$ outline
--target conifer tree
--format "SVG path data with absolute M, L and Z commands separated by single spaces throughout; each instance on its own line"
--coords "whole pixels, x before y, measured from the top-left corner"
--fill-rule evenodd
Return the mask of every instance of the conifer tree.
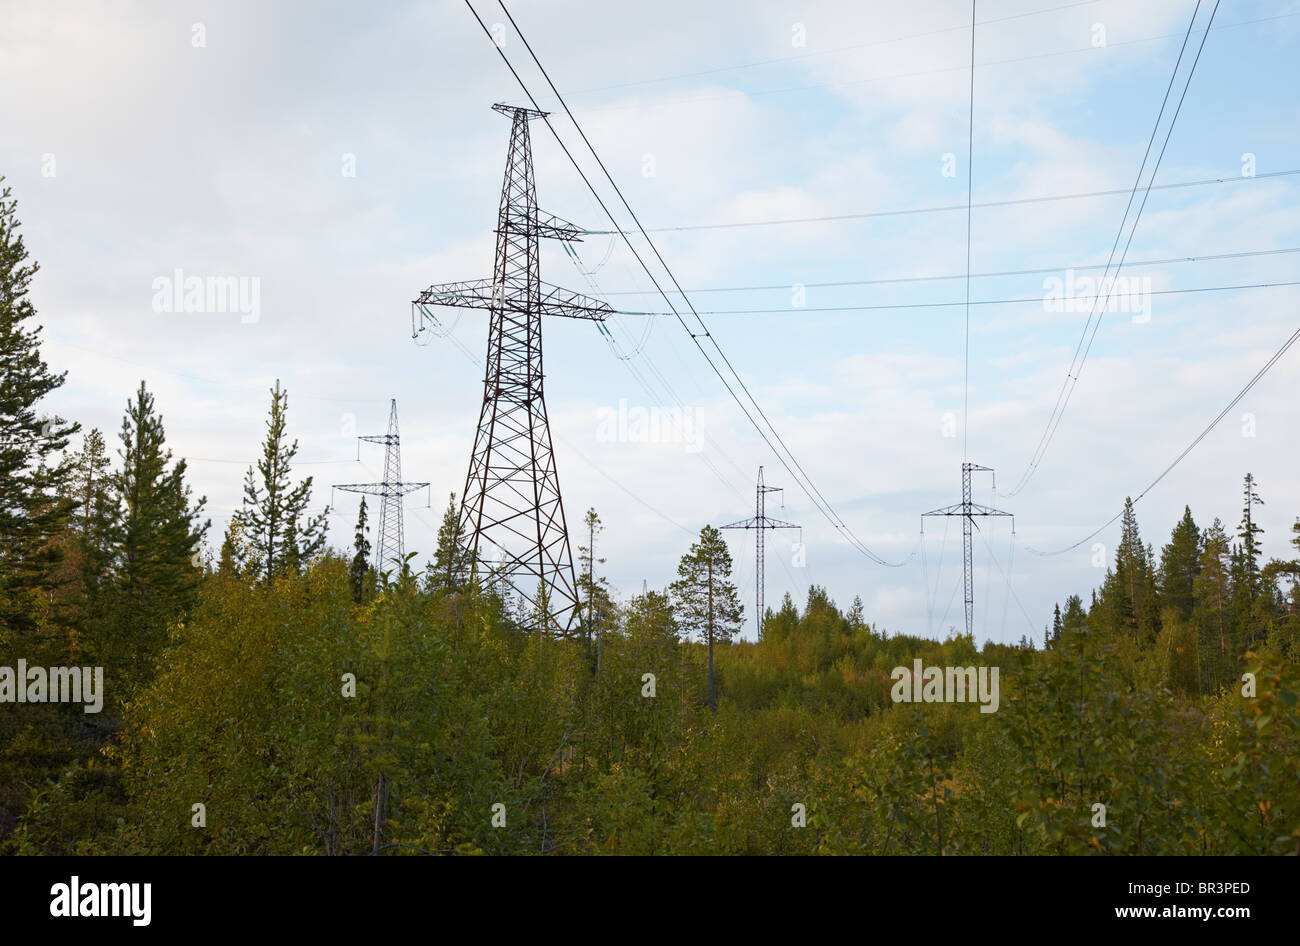
M 68 495 L 75 502 L 72 525 L 80 558 L 80 590 L 84 613 L 92 611 L 103 583 L 108 576 L 111 563 L 110 535 L 115 521 L 113 502 L 111 463 L 103 436 L 97 427 L 83 437 L 82 449 L 72 456 Z
M 1185 506 L 1183 517 L 1172 531 L 1169 543 L 1162 550 L 1159 569 L 1158 588 L 1164 606 L 1171 608 L 1183 619 L 1190 619 L 1195 602 L 1194 591 L 1195 580 L 1200 570 L 1201 534 L 1193 519 L 1189 506 Z
M 855 595 L 849 612 L 846 618 L 852 630 L 857 631 L 864 629 L 866 625 L 864 613 L 864 605 L 861 599 L 860 595 Z
M 1243 487 L 1244 499 L 1242 518 L 1239 524 L 1237 535 L 1241 542 L 1241 563 L 1244 585 L 1239 591 L 1251 601 L 1260 593 L 1260 543 L 1258 537 L 1265 531 L 1256 523 L 1254 515 L 1254 507 L 1264 505 L 1263 501 L 1258 494 L 1253 474 L 1246 473 Z
M 1228 538 L 1220 520 L 1217 517 L 1205 533 L 1200 561 L 1200 571 L 1194 582 L 1195 599 L 1194 612 L 1201 643 L 1200 650 L 1208 672 L 1202 674 L 1202 679 L 1214 681 L 1214 685 L 1223 681 L 1229 662 L 1229 641 L 1231 634 L 1229 623 L 1229 608 L 1231 593 L 1230 577 L 1227 566 Z
M 349 579 L 354 600 L 361 604 L 365 594 L 369 569 L 369 557 L 371 550 L 371 544 L 367 537 L 367 508 L 365 498 L 361 498 L 354 538 L 354 554 L 349 567 Z
M 1083 607 L 1081 599 L 1078 594 L 1071 594 L 1066 601 L 1066 608 L 1062 615 L 1062 623 L 1061 630 L 1063 634 L 1084 632 L 1087 628 L 1087 615 Z
M 680 623 L 688 631 L 698 633 L 708 646 L 708 680 L 710 709 L 717 710 L 714 676 L 714 642 L 729 642 L 739 629 L 743 618 L 743 608 L 739 602 L 736 587 L 729 581 L 733 560 L 718 528 L 706 525 L 679 564 L 678 579 L 670 587 L 674 602 L 674 610 Z
M 38 264 L 29 261 L 16 212 L 17 202 L 0 176 L 0 624 L 28 631 L 35 626 L 33 594 L 53 587 L 61 550 L 51 539 L 63 529 L 75 503 L 59 490 L 70 472 L 70 459 L 61 456 L 71 437 L 80 427 L 40 411 L 41 401 L 64 384 L 66 373 L 52 374 L 40 351 L 41 326 L 32 324 L 37 314 L 28 294 L 32 278 L 39 270 Z
M 243 505 L 234 518 L 243 529 L 251 555 L 254 574 L 266 581 L 295 570 L 304 562 L 321 550 L 326 539 L 328 507 L 313 519 L 304 518 L 311 499 L 312 476 L 294 486 L 291 479 L 291 466 L 298 449 L 298 441 L 287 442 L 287 391 L 282 391 L 278 378 L 271 392 L 272 398 L 262 456 L 254 468 L 250 467 L 246 476 Z
M 192 504 L 189 487 L 185 484 L 186 460 L 173 461 L 171 450 L 165 448 L 165 435 L 161 416 L 155 412 L 153 398 L 142 380 L 134 401 L 129 400 L 121 430 L 120 469 L 110 478 L 115 519 L 109 532 L 115 561 L 114 590 L 122 621 L 133 629 L 136 658 L 159 644 L 167 623 L 191 608 L 201 574 L 194 560 L 210 523 L 198 521 L 206 501 L 203 497 Z
M 430 590 L 459 591 L 469 579 L 469 553 L 465 541 L 465 531 L 461 522 L 456 501 L 456 494 L 452 491 L 438 531 L 433 561 L 426 571 L 426 580 Z
M 586 544 L 579 545 L 579 559 L 582 570 L 578 578 L 578 587 L 584 603 L 583 622 L 583 634 L 586 645 L 590 647 L 593 637 L 599 634 L 604 622 L 612 617 L 613 605 L 606 578 L 595 576 L 595 565 L 605 564 L 606 559 L 597 557 L 594 552 L 596 539 L 604 530 L 604 525 L 594 508 L 589 508 L 583 518 L 583 529 L 587 537 Z
M 1102 598 L 1109 612 L 1113 629 L 1143 641 L 1151 640 L 1158 629 L 1158 612 L 1155 599 L 1155 580 L 1147 547 L 1142 543 L 1131 498 L 1126 498 L 1122 521 L 1121 541 L 1117 549 L 1114 572 L 1108 574 L 1104 584 Z

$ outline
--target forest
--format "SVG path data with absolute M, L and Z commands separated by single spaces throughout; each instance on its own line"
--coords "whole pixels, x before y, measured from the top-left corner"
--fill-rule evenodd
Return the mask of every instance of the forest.
M 15 701 L 24 679 L 0 676 L 0 850 L 7 854 L 429 855 L 434 854 L 744 854 L 1247 855 L 1300 854 L 1300 516 L 1286 544 L 1294 559 L 1265 559 L 1256 513 L 1265 489 L 1250 473 L 1218 512 L 1187 509 L 1157 551 L 1127 503 L 1120 541 L 1100 586 L 1065 595 L 1045 627 L 1042 646 L 907 636 L 873 624 L 859 599 L 843 609 L 818 587 L 767 612 L 758 642 L 737 640 L 743 614 L 721 533 L 705 525 L 665 587 L 616 601 L 602 575 L 600 514 L 589 509 L 577 533 L 583 606 L 573 634 L 528 631 L 540 622 L 467 554 L 452 495 L 434 548 L 374 570 L 365 503 L 345 552 L 328 542 L 325 515 L 313 512 L 313 479 L 295 474 L 288 390 L 271 387 L 261 457 L 246 475 L 243 506 L 224 535 L 213 535 L 183 460 L 168 449 L 162 410 L 144 381 L 128 398 L 117 439 L 42 408 L 66 378 L 46 364 L 29 289 L 37 268 L 24 247 L 14 197 L 0 192 L 0 667 L 103 667 L 100 713 L 75 702 Z M 895 702 L 893 668 L 997 666 L 1002 690 L 996 713 L 969 702 Z

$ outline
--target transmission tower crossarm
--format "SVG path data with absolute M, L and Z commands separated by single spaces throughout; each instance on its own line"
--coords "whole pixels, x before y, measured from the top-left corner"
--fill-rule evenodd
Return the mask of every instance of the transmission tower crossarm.
M 417 305 L 438 305 L 471 308 L 491 309 L 496 302 L 493 295 L 494 280 L 490 278 L 480 279 L 436 284 L 421 292 L 413 302 Z
M 368 484 L 335 484 L 332 488 L 355 493 L 361 493 L 371 495 L 404 495 L 431 485 L 427 483 L 370 483 Z
M 949 506 L 923 513 L 923 517 L 940 516 L 1013 516 L 1014 514 L 976 503 L 959 503 Z
M 718 527 L 724 529 L 801 529 L 801 526 L 764 516 L 761 522 L 755 517 Z
M 503 308 L 512 302 L 507 291 L 496 288 L 500 285 L 491 279 L 435 284 L 422 292 L 413 302 L 417 306 L 436 305 L 490 310 Z M 542 292 L 539 301 L 539 314 L 553 316 L 601 321 L 616 312 L 607 303 L 583 294 L 539 281 Z
M 967 510 L 965 504 L 959 503 L 922 513 L 922 518 L 936 516 L 962 516 L 967 514 Z
M 565 220 L 557 215 L 551 214 L 541 215 L 539 212 L 539 218 L 536 222 L 537 235 L 541 238 L 555 239 L 568 242 L 582 242 L 582 236 L 586 231 L 576 225 Z M 511 217 L 511 226 L 513 227 L 515 218 Z
M 527 121 L 539 118 L 544 118 L 550 114 L 549 112 L 518 106 L 513 106 L 502 103 L 496 103 L 492 105 L 492 110 L 504 115 L 513 119 L 516 115 L 520 116 L 523 120 Z

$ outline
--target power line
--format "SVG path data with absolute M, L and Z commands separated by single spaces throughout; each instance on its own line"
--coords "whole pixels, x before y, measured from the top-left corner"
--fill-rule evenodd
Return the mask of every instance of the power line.
M 663 406 L 663 401 L 638 369 L 631 361 L 638 356 L 644 359 L 646 366 L 655 376 L 682 412 L 683 420 L 688 414 L 688 409 L 676 391 L 654 362 L 645 347 L 649 334 L 649 329 L 653 324 L 652 320 L 647 325 L 641 341 L 632 353 L 624 357 L 617 350 L 617 344 L 609 332 L 605 336 L 617 360 L 623 363 L 649 398 Z M 582 275 L 597 298 L 605 296 L 592 273 L 581 268 L 579 253 L 566 242 L 565 247 L 575 266 Z M 722 473 L 706 454 L 700 458 L 727 490 L 735 492 L 735 487 Z M 739 469 L 737 465 L 707 433 L 701 433 L 701 437 L 705 440 L 726 460 Z M 615 323 L 628 334 L 626 327 L 620 322 Z
M 779 284 L 693 288 L 687 291 L 694 294 L 757 291 L 787 291 L 796 283 L 806 288 L 829 288 L 957 280 L 965 278 L 965 273 L 873 279 L 818 282 L 791 282 Z M 1131 266 L 1147 266 L 1219 261 L 1299 253 L 1300 247 L 1281 248 L 1132 261 Z M 1061 273 L 1067 270 L 1082 271 L 1104 269 L 1106 264 L 1079 264 L 1017 270 L 970 273 L 970 278 L 990 278 Z M 653 295 L 654 290 L 620 290 L 616 291 L 602 291 L 602 296 Z
M 963 423 L 963 460 L 968 459 L 969 377 L 970 300 L 971 242 L 971 228 L 973 189 L 973 117 L 975 62 L 975 0 L 971 2 L 971 30 L 970 91 L 968 129 L 968 178 L 966 220 L 966 255 L 965 312 Z
M 1092 345 L 1090 338 L 1085 350 L 1083 345 L 1095 313 L 1097 317 L 1092 334 L 1093 339 L 1106 310 L 1097 313 L 1095 297 L 1065 380 L 1045 429 L 1025 471 L 1016 485 L 1008 495 L 1013 496 L 1023 489 L 1036 472 L 1053 440 Z M 1138 207 L 1113 280 L 1106 296 L 1107 301 L 1122 268 L 1164 154 L 1175 126 L 1219 4 L 1216 0 L 1195 57 L 1189 69 L 1179 101 L 1167 129 L 1161 149 L 1157 157 L 1141 203 Z M 1197 0 L 1183 43 L 1168 85 L 1127 205 L 1108 259 L 1108 265 L 1102 276 L 1103 283 L 1124 231 L 1130 209 L 1139 185 L 1166 106 L 1202 0 Z
M 807 482 L 807 486 L 794 472 L 763 429 L 755 420 L 728 381 L 700 343 L 698 334 L 691 331 L 673 305 L 667 294 L 660 289 L 661 294 L 678 320 L 691 336 L 697 348 L 703 355 L 747 418 L 796 482 L 823 515 L 862 553 L 879 564 L 892 565 L 873 552 L 852 533 L 829 505 L 806 474 L 759 406 L 733 366 L 694 309 L 687 297 L 683 297 L 703 329 L 702 335 L 710 340 L 733 376 L 771 432 Z M 521 39 L 532 58 L 612 187 L 666 273 L 673 282 L 679 293 L 683 292 L 680 285 L 647 233 L 583 131 L 529 44 L 503 3 L 499 4 Z M 551 124 L 546 120 L 548 127 L 586 185 L 617 229 L 617 222 Z M 501 48 L 494 41 L 493 45 L 531 102 L 536 106 L 536 100 Z M 619 231 L 625 242 L 652 282 L 659 288 L 659 283 L 641 256 L 632 245 L 626 234 Z M 486 34 L 491 38 L 491 33 L 473 8 L 470 0 L 466 0 L 467 5 Z M 906 560 L 896 565 L 906 564 Z M 814 498 L 814 492 L 820 500 Z
M 996 557 L 991 545 L 981 529 L 976 525 L 976 529 L 985 545 L 990 558 L 996 567 L 1005 582 L 1007 590 L 1016 601 L 1030 628 L 1031 641 L 1032 636 L 1036 631 L 1034 624 L 1013 588 L 1009 578 L 1002 568 Z
M 818 312 L 862 311 L 935 308 L 990 305 L 1002 305 L 1028 303 L 1043 303 L 1043 296 L 961 301 L 855 305 L 812 307 L 752 309 L 702 310 L 699 315 L 755 315 Z M 1300 285 L 1300 281 L 1280 281 L 1276 282 L 1206 286 L 1177 289 L 1152 290 L 1142 293 L 1150 296 L 1191 294 L 1195 293 L 1289 287 Z M 659 311 L 624 312 L 629 315 L 654 316 L 666 316 L 674 313 Z M 1073 297 L 1072 301 L 1080 303 L 1100 297 L 1096 294 Z M 1109 300 L 1111 293 L 1104 297 Z
M 1286 353 L 1300 337 L 1300 329 L 1297 329 L 1270 358 L 1265 364 L 1224 408 L 1159 475 L 1132 500 L 1134 505 L 1157 485 L 1222 421 L 1264 376 Z M 1122 509 L 1111 518 L 1079 541 L 1060 549 L 1048 552 L 1040 551 L 1026 545 L 1026 549 L 1034 554 L 1042 556 L 1053 556 L 1074 550 L 1095 537 L 1119 519 L 1123 513 Z
M 966 27 L 962 25 L 938 29 L 891 38 L 780 57 L 666 76 L 630 81 L 603 86 L 574 90 L 570 95 L 580 95 L 689 78 L 695 78 L 767 65 L 793 62 L 805 59 L 868 48 L 953 32 L 965 31 Z M 1077 2 L 982 21 L 980 25 L 987 25 L 1035 16 L 1081 6 L 1094 5 L 1102 0 L 1077 0 Z
M 705 95 L 681 97 L 652 102 L 636 102 L 587 107 L 579 110 L 584 113 L 615 110 L 642 109 L 734 98 L 741 95 L 751 98 L 763 96 L 794 93 L 829 88 L 846 88 L 895 79 L 913 78 L 962 71 L 968 67 L 957 66 L 882 75 L 859 80 L 815 83 L 789 87 L 720 95 Z M 1083 46 L 991 61 L 977 64 L 977 68 L 1018 63 L 1079 53 L 1104 52 L 1124 47 L 1154 42 L 1177 37 L 1178 33 L 1167 33 L 1118 42 L 1110 42 L 1103 46 Z M 1300 15 L 1300 11 L 1223 24 L 1215 29 L 1221 31 Z
M 580 458 L 590 467 L 639 504 L 666 522 L 690 536 L 694 537 L 695 533 L 646 501 L 615 478 L 611 476 L 564 437 L 557 433 L 555 437 L 567 450 Z M 480 362 L 466 346 L 453 335 L 449 334 L 445 336 L 470 364 L 477 368 Z
M 844 221 L 852 220 L 960 211 L 967 209 L 967 204 L 956 204 L 792 218 L 775 218 L 751 221 L 667 226 L 646 229 L 649 233 L 685 232 Z M 982 209 L 1131 194 L 1135 188 L 1136 187 L 997 200 L 972 203 L 973 208 Z M 1164 190 L 1265 180 L 1300 174 L 1300 169 L 1290 169 L 1244 177 L 1223 177 L 1153 185 L 1150 190 Z M 607 235 L 613 232 L 605 230 L 585 230 L 584 234 Z
M 255 460 L 227 459 L 223 458 L 194 457 L 182 457 L 188 462 L 200 462 L 234 464 L 245 466 L 254 466 L 261 461 Z M 292 465 L 320 465 L 359 462 L 354 459 L 324 460 L 316 460 L 308 461 L 295 459 Z

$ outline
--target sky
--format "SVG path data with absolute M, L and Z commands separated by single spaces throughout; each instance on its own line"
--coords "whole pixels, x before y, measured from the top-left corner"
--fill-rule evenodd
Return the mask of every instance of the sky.
M 662 297 L 621 237 L 588 232 L 572 257 L 554 240 L 541 247 L 542 279 L 604 299 L 615 309 L 606 338 L 592 322 L 550 318 L 545 325 L 546 400 L 569 523 L 594 507 L 606 525 L 596 551 L 618 597 L 667 586 L 699 528 L 753 517 L 758 466 L 771 487 L 767 513 L 803 528 L 767 537 L 766 603 L 822 585 L 843 608 L 861 595 L 867 620 L 888 631 L 938 638 L 963 627 L 960 521 L 920 515 L 960 501 L 963 458 L 995 470 L 973 474 L 973 500 L 1015 514 L 981 521 L 974 541 L 975 639 L 1040 641 L 1055 603 L 1098 586 L 1114 554 L 1119 522 L 1088 538 L 1172 463 L 1297 329 L 1300 271 L 1300 2 L 1240 0 L 1208 0 L 976 0 L 972 87 L 970 4 L 937 0 L 902 3 L 777 0 L 654 3 L 506 0 L 516 22 L 716 343 L 798 463 L 768 447 L 675 317 Z M 474 0 L 490 38 L 464 3 L 6 2 L 0 8 L 0 161 L 39 272 L 32 289 L 51 367 L 68 375 L 47 408 L 115 439 L 128 398 L 145 379 L 219 544 L 261 440 L 274 381 L 289 389 L 289 428 L 336 547 L 350 546 L 358 498 L 329 486 L 382 479 L 383 449 L 355 438 L 384 432 L 391 398 L 399 405 L 404 479 L 431 484 L 406 498 L 405 546 L 426 561 L 449 493 L 462 491 L 482 395 L 487 313 L 440 309 L 438 326 L 413 339 L 410 301 L 430 284 L 489 276 L 509 122 L 489 106 L 528 102 L 498 52 L 506 54 L 615 218 L 613 225 L 544 123 L 531 126 L 539 207 L 595 232 L 633 224 L 496 1 Z M 1257 479 L 1265 555 L 1289 558 L 1300 498 L 1296 445 L 1300 353 L 1291 351 L 1135 507 L 1143 538 L 1159 549 L 1187 504 L 1199 525 L 1240 520 L 1244 474 Z M 177 276 L 235 280 L 244 295 L 197 313 L 166 304 Z M 749 639 L 754 636 L 754 534 L 727 531 Z M 1098 273 L 1117 245 L 1129 280 L 1097 322 L 1083 278 Z M 1071 373 L 1071 395 L 1040 462 L 1029 466 Z M 852 546 L 808 494 L 820 497 L 886 568 Z M 630 240 L 663 286 L 672 282 L 639 234 Z M 617 423 L 654 411 L 666 420 L 654 429 Z

